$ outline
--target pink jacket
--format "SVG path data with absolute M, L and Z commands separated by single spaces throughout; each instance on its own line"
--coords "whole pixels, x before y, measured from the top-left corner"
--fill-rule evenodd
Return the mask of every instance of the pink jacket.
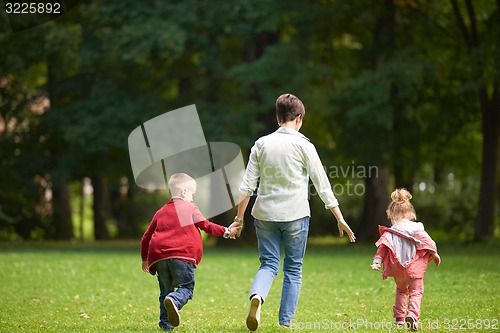
M 390 276 L 404 278 L 423 278 L 427 269 L 428 263 L 432 258 L 428 251 L 437 252 L 437 247 L 435 243 L 425 230 L 422 223 L 405 220 L 397 223 L 390 228 L 383 226 L 379 226 L 379 232 L 381 236 L 375 244 L 378 248 L 374 258 L 380 258 L 383 263 L 383 280 Z

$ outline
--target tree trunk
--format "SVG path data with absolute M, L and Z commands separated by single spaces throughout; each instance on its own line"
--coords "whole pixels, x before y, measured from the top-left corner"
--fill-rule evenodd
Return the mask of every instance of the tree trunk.
M 135 223 L 134 191 L 134 187 L 128 187 L 125 193 L 121 183 L 109 189 L 109 199 L 113 218 L 116 222 L 117 230 L 117 238 L 124 239 L 132 239 L 140 236 L 141 232 L 137 223 Z
M 53 185 L 52 191 L 53 195 L 52 200 L 53 209 L 52 218 L 52 224 L 53 228 L 52 233 L 53 238 L 59 240 L 70 240 L 74 237 L 72 221 L 72 211 L 70 201 L 70 189 L 68 184 L 63 183 L 59 184 Z
M 377 226 L 387 224 L 386 211 L 389 201 L 388 202 L 389 168 L 386 166 L 387 160 L 382 156 L 379 164 L 377 175 L 368 174 L 365 180 L 365 191 L 361 225 L 355 234 L 358 241 L 363 242 L 368 242 L 375 241 L 379 235 Z M 384 7 L 377 22 L 375 33 L 375 46 L 373 64 L 375 69 L 379 68 L 390 59 L 395 47 L 395 31 L 396 27 L 395 16 L 395 10 L 393 0 L 385 0 Z M 395 100 L 398 90 L 396 84 L 391 84 L 391 99 L 388 107 L 392 108 L 393 116 L 395 112 L 399 112 Z M 385 151 L 384 145 L 381 141 L 378 148 L 382 155 Z M 393 117 L 396 120 L 393 126 L 399 126 L 399 117 Z
M 483 133 L 482 154 L 481 181 L 479 197 L 478 210 L 476 218 L 476 228 L 474 238 L 475 241 L 483 241 L 493 236 L 494 230 L 497 192 L 495 188 L 498 180 L 499 165 L 500 137 L 500 101 L 498 85 L 494 95 L 493 101 L 484 105 L 481 102 L 482 112 L 482 123 Z
M 415 161 L 418 155 L 418 142 L 412 141 L 412 131 L 414 131 L 413 127 L 405 117 L 406 111 L 405 105 L 399 101 L 398 93 L 399 93 L 397 85 L 393 83 L 391 86 L 391 99 L 393 107 L 392 122 L 392 135 L 393 153 L 392 157 L 394 174 L 395 188 L 404 188 L 411 190 L 414 180 L 415 170 L 414 163 L 407 163 L 412 160 Z M 411 154 L 408 154 L 408 148 L 410 145 L 416 147 L 411 152 Z
M 259 59 L 263 54 L 268 46 L 275 44 L 279 41 L 279 34 L 274 32 L 262 32 L 254 38 L 245 51 L 244 58 L 246 62 L 250 63 Z M 249 202 L 247 209 L 244 216 L 244 228 L 238 243 L 245 244 L 256 244 L 257 241 L 254 224 L 254 219 L 251 212 L 256 197 L 252 197 Z M 266 135 L 277 129 L 277 126 L 274 109 L 274 105 L 269 106 L 265 105 L 257 114 L 255 121 L 264 124 L 264 130 L 257 136 Z M 263 105 L 263 101 L 257 85 L 254 81 L 251 84 L 251 98 L 255 101 L 257 105 Z M 231 222 L 235 215 L 231 215 Z
M 469 28 L 466 24 L 459 7 L 457 0 L 451 0 L 453 10 L 457 24 L 462 34 L 465 44 L 467 48 L 474 81 L 480 83 L 477 92 L 482 118 L 482 132 L 483 136 L 482 151 L 481 181 L 479 197 L 478 210 L 476 218 L 476 228 L 474 238 L 475 241 L 482 241 L 493 236 L 494 230 L 497 191 L 495 187 L 497 182 L 499 162 L 500 136 L 500 83 L 497 78 L 491 87 L 487 85 L 484 73 L 487 71 L 483 59 L 477 56 L 476 54 L 481 45 L 478 29 L 474 5 L 471 0 L 465 0 L 467 16 L 468 16 Z M 497 14 L 500 10 L 500 1 L 497 1 Z M 488 91 L 492 91 L 491 97 L 488 96 Z M 498 20 L 498 15 L 491 19 Z
M 61 240 L 68 240 L 72 239 L 74 235 L 73 231 L 72 214 L 70 199 L 70 189 L 67 180 L 67 173 L 66 166 L 61 166 L 61 160 L 66 150 L 66 142 L 55 132 L 51 134 L 50 156 L 52 167 L 52 205 L 53 210 L 52 215 L 52 224 L 51 237 Z M 53 109 L 62 105 L 65 97 L 57 87 L 59 83 L 64 75 L 62 68 L 62 62 L 60 54 L 49 54 L 47 61 L 47 89 L 51 107 L 49 111 L 58 112 Z
M 386 166 L 378 169 L 378 175 L 374 175 L 370 174 L 365 180 L 365 192 L 361 226 L 355 233 L 358 242 L 372 242 L 377 240 L 379 236 L 378 229 L 378 225 L 388 225 L 386 212 L 389 202 L 389 195 L 387 190 L 389 183 L 389 170 Z
M 93 206 L 94 228 L 94 232 L 95 240 L 104 240 L 109 239 L 109 235 L 106 223 L 107 213 L 106 215 L 107 207 L 107 189 L 103 177 L 100 175 L 93 175 L 91 179 L 93 190 Z

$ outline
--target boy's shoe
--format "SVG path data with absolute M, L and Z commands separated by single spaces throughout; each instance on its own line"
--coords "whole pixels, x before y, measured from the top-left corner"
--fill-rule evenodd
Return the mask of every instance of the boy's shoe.
M 395 318 L 395 324 L 398 325 L 405 325 L 406 322 L 404 317 L 397 317 L 399 318 Z
M 179 326 L 180 322 L 180 315 L 176 305 L 175 304 L 172 298 L 168 297 L 165 297 L 164 302 L 164 306 L 167 312 L 168 318 L 168 320 L 173 327 L 175 327 Z
M 411 331 L 417 331 L 419 326 L 418 321 L 416 321 L 413 317 L 409 316 L 408 315 L 405 319 L 406 324 L 406 328 L 410 330 Z
M 247 318 L 246 323 L 249 330 L 254 331 L 257 329 L 260 321 L 260 313 L 262 301 L 261 302 L 261 297 L 258 295 L 254 295 L 251 299 L 251 303 L 249 312 Z
M 160 329 L 163 331 L 169 331 L 169 332 L 174 330 L 173 326 L 172 328 L 170 328 L 165 326 L 159 325 Z

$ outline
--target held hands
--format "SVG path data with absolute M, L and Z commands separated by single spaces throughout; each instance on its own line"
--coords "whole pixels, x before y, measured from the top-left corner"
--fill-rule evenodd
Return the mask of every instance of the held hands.
M 231 239 L 235 239 L 240 236 L 241 232 L 243 226 L 241 222 L 239 224 L 241 225 L 237 226 L 232 226 L 236 223 L 239 223 L 237 222 L 233 222 L 228 228 L 230 232 L 230 234 L 229 238 Z
M 243 221 L 235 221 L 227 228 L 229 228 L 231 233 L 230 237 L 231 239 L 235 239 L 236 237 L 240 237 L 243 226 Z

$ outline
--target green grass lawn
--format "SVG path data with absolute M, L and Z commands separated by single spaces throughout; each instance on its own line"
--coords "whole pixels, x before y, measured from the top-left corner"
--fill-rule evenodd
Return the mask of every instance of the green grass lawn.
M 72 245 L 0 245 L 0 332 L 158 332 L 158 290 L 156 278 L 141 271 L 137 243 L 132 246 Z M 303 332 L 333 331 L 370 332 L 404 331 L 392 325 L 392 307 L 394 296 L 394 282 L 390 279 L 382 281 L 380 272 L 372 271 L 369 266 L 376 247 L 356 244 L 347 246 L 323 247 L 308 247 L 304 263 L 302 292 L 293 326 L 294 331 Z M 500 247 L 492 245 L 484 246 L 474 245 L 465 247 L 443 246 L 440 251 L 443 262 L 439 269 L 430 264 L 426 278 L 421 320 L 424 332 L 466 331 L 471 332 L 500 331 Z M 206 248 L 202 263 L 196 271 L 195 296 L 181 312 L 182 324 L 174 331 L 181 332 L 248 332 L 245 321 L 249 303 L 248 292 L 259 263 L 256 249 L 218 249 Z M 289 331 L 278 326 L 277 319 L 282 274 L 280 273 L 262 310 L 261 325 L 257 332 L 284 332 Z

